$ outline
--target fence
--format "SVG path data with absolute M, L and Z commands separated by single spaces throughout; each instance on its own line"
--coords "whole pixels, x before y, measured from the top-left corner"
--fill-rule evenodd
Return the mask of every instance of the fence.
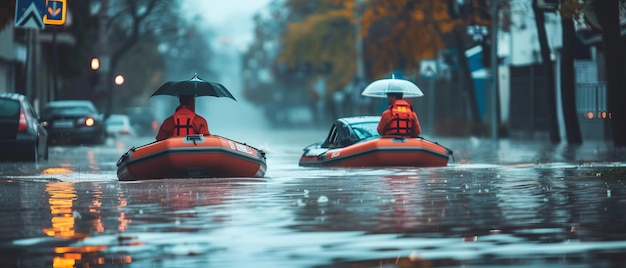
M 596 82 L 594 83 L 577 83 L 576 90 L 576 106 L 582 135 L 584 139 L 608 139 L 608 131 L 610 114 L 608 113 L 606 82 Z

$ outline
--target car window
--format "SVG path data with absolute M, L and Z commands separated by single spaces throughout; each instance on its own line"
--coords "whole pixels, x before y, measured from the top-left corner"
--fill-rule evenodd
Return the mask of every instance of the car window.
M 19 101 L 7 99 L 0 99 L 0 118 L 7 119 L 12 119 L 19 117 L 20 107 Z
M 122 117 L 112 116 L 106 120 L 108 124 L 113 125 L 123 125 L 125 120 Z
M 359 140 L 362 140 L 374 137 L 378 137 L 379 135 L 377 129 L 378 122 L 367 122 L 365 123 L 356 123 L 351 125 L 352 128 L 355 134 Z
M 25 108 L 25 112 L 29 115 L 28 116 L 37 120 L 39 120 L 39 118 L 38 114 L 34 108 L 30 105 L 30 103 L 25 101 L 24 104 Z
M 79 115 L 92 114 L 93 112 L 89 107 L 83 106 L 69 106 L 67 107 L 48 107 L 46 110 L 46 114 L 55 116 L 60 115 Z

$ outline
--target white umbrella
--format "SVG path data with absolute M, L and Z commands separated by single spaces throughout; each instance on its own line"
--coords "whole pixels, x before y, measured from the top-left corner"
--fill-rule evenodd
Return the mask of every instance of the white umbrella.
M 361 95 L 365 96 L 382 98 L 386 98 L 388 93 L 402 93 L 404 98 L 420 97 L 424 95 L 417 85 L 410 81 L 402 79 L 390 78 L 392 79 L 381 79 L 373 82 L 368 85 L 363 91 Z

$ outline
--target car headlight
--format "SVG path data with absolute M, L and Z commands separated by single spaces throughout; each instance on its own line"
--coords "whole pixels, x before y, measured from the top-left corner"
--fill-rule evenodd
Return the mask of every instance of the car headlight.
M 85 117 L 87 118 L 80 119 L 75 123 L 80 126 L 84 126 L 91 127 L 95 125 L 95 119 L 92 117 Z

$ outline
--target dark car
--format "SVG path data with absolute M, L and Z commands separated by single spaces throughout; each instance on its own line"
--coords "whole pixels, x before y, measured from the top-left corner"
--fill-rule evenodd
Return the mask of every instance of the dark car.
M 106 132 L 104 120 L 104 115 L 100 113 L 92 102 L 88 100 L 60 100 L 47 103 L 41 115 L 49 135 L 49 141 L 51 145 L 64 144 L 62 145 L 75 144 L 103 144 L 106 140 Z
M 25 96 L 17 93 L 0 93 L 0 149 L 0 160 L 5 161 L 31 161 L 36 162 L 48 159 L 48 153 L 47 132 L 40 122 L 39 116 Z

